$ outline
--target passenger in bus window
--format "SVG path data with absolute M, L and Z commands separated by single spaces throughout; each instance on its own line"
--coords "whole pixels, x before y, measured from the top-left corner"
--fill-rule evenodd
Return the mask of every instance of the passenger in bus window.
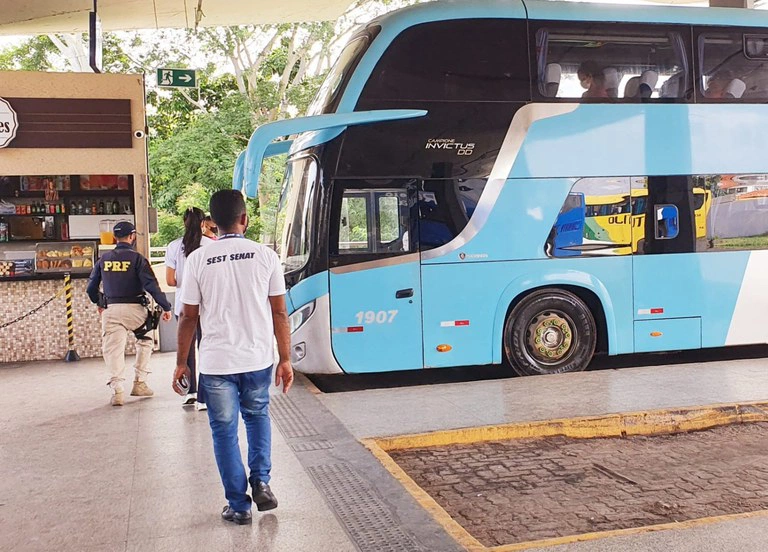
M 725 91 L 726 87 L 732 78 L 733 78 L 730 72 L 722 70 L 715 73 L 708 79 L 705 91 L 705 97 L 712 99 L 720 99 L 724 98 Z
M 712 75 L 707 82 L 707 87 L 705 91 L 705 96 L 710 99 L 740 99 L 746 90 L 746 84 L 740 79 L 736 78 L 732 72 L 727 70 L 721 70 Z
M 590 60 L 582 63 L 578 70 L 577 74 L 580 84 L 586 91 L 583 93 L 582 98 L 608 98 L 609 96 L 605 86 L 605 75 L 602 69 L 596 62 Z

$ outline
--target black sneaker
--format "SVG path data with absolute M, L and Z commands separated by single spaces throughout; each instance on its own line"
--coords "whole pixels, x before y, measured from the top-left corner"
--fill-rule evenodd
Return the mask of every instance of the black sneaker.
M 252 515 L 250 511 L 237 511 L 233 510 L 230 506 L 225 506 L 221 514 L 222 519 L 226 521 L 232 522 L 239 525 L 244 525 L 252 523 Z
M 268 484 L 258 480 L 252 485 L 253 493 L 253 502 L 256 504 L 258 511 L 265 511 L 275 509 L 278 505 L 277 499 L 272 492 Z

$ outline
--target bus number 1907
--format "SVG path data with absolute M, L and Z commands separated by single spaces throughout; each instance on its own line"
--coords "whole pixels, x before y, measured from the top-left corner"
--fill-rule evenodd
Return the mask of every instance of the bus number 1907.
M 358 324 L 388 324 L 393 322 L 399 311 L 397 310 L 383 311 L 372 311 L 358 312 L 356 316 Z

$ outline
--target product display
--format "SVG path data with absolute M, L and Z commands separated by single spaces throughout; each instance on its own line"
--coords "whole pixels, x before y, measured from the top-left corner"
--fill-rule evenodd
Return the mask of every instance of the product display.
M 65 273 L 72 273 L 73 277 L 87 277 L 98 258 L 98 245 L 114 245 L 112 229 L 117 220 L 129 219 L 133 221 L 136 209 L 134 195 L 134 179 L 132 175 L 102 175 L 73 174 L 69 175 L 0 175 L 0 279 L 58 279 Z
M 25 260 L 4 261 L 0 261 L 0 278 L 11 278 L 16 277 L 29 276 L 34 273 L 34 263 L 33 259 L 23 259 Z
M 85 272 L 89 272 L 93 268 L 95 247 L 94 242 L 60 242 L 58 243 L 40 243 L 36 245 L 35 264 L 35 271 L 41 273 Z

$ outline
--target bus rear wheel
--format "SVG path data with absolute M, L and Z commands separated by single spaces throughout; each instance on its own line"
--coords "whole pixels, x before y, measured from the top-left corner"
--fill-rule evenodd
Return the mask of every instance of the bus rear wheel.
M 595 351 L 597 340 L 597 333 L 595 320 L 588 306 L 578 297 L 569 291 L 557 289 L 545 289 L 533 293 L 521 301 L 511 312 L 506 321 L 504 331 L 504 346 L 507 358 L 513 370 L 520 375 L 540 375 L 582 371 L 587 367 Z

